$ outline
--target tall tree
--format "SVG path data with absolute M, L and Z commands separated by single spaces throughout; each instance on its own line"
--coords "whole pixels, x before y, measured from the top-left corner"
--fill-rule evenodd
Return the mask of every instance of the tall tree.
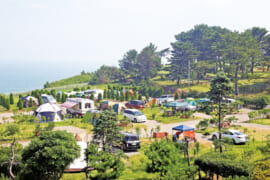
M 211 87 L 209 92 L 208 93 L 210 97 L 210 99 L 217 103 L 218 103 L 218 109 L 219 127 L 219 139 L 221 142 L 221 134 L 222 108 L 221 101 L 222 103 L 222 98 L 224 98 L 231 94 L 233 89 L 231 83 L 230 79 L 226 76 L 224 72 L 218 72 L 215 78 L 211 80 Z M 220 152 L 223 152 L 222 147 L 220 144 Z
M 198 56 L 198 51 L 196 50 L 191 42 L 186 42 L 178 41 L 176 42 L 171 44 L 173 49 L 172 52 L 172 56 L 169 60 L 169 67 L 170 73 L 169 75 L 172 80 L 177 80 L 177 86 L 181 85 L 180 84 L 181 78 L 187 77 L 188 71 L 188 66 L 189 60 L 191 64 Z
M 120 137 L 120 129 L 118 125 L 118 117 L 116 113 L 112 111 L 106 110 L 102 112 L 99 117 L 96 121 L 96 125 L 95 125 L 93 130 L 94 134 L 94 139 L 93 137 L 95 143 L 101 143 L 103 150 L 107 152 L 111 152 L 112 150 L 111 148 L 113 143 L 116 141 L 115 137 Z
M 130 50 L 125 54 L 121 60 L 119 60 L 119 65 L 121 69 L 126 75 L 131 77 L 132 78 L 137 79 L 137 77 L 139 73 L 137 58 L 138 53 L 137 52 L 137 51 L 133 49 L 131 50 Z
M 137 61 L 140 74 L 139 75 L 139 79 L 142 80 L 148 81 L 151 78 L 155 76 L 160 69 L 161 67 L 161 59 L 157 51 L 157 47 L 151 43 L 147 46 L 138 54 Z

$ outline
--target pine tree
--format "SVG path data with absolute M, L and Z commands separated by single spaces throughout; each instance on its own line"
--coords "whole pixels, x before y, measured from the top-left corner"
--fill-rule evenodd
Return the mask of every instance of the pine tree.
M 21 98 L 19 98 L 19 100 L 17 104 L 17 105 L 19 109 L 19 110 L 23 109 L 23 103 Z
M 95 94 L 91 93 L 90 98 L 92 100 L 94 100 L 94 95 Z
M 10 110 L 10 101 L 8 97 L 5 101 L 5 106 L 4 107 L 8 110 Z
M 30 98 L 29 105 L 29 107 L 33 107 L 33 102 L 32 98 Z
M 111 91 L 112 90 L 108 89 L 107 94 L 107 98 L 110 99 L 111 97 Z
M 66 95 L 67 94 L 63 93 L 62 94 L 61 102 L 64 103 L 66 100 Z
M 10 104 L 14 104 L 14 98 L 12 93 L 10 93 Z
M 181 99 L 184 99 L 185 97 L 183 90 L 181 93 Z
M 105 88 L 104 91 L 103 98 L 106 99 L 107 99 L 107 90 Z
M 38 98 L 39 105 L 43 104 L 43 101 L 41 95 L 39 95 Z
M 102 100 L 102 94 L 100 92 L 98 95 L 98 102 L 101 102 Z
M 143 95 L 139 94 L 138 100 L 142 100 L 142 96 Z
M 126 101 L 129 101 L 130 95 L 129 96 L 129 91 L 130 90 L 126 89 L 125 98 Z
M 179 97 L 177 92 L 175 92 L 174 98 L 176 101 Z
M 124 94 L 122 89 L 120 92 L 120 101 L 124 101 L 125 99 Z

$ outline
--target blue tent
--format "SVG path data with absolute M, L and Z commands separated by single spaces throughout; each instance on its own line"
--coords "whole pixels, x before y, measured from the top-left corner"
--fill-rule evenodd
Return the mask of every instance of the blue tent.
M 184 125 L 178 125 L 180 126 L 173 127 L 172 130 L 181 131 L 181 132 L 194 130 L 194 128 Z
M 199 102 L 203 102 L 201 103 L 206 102 L 211 102 L 211 100 L 207 98 L 203 98 L 196 101 Z

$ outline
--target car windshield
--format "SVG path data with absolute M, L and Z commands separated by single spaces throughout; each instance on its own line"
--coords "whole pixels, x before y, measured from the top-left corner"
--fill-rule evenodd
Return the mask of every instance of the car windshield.
M 136 115 L 134 116 L 139 116 L 144 114 L 140 111 L 136 111 L 134 114 Z
M 245 135 L 243 133 L 239 132 L 234 132 L 235 135 Z
M 138 136 L 128 136 L 127 139 L 129 141 L 135 141 L 139 140 Z
M 159 98 L 167 98 L 167 96 L 162 96 Z
M 135 104 L 140 105 L 144 105 L 144 102 L 140 101 L 136 101 L 138 102 L 135 102 Z

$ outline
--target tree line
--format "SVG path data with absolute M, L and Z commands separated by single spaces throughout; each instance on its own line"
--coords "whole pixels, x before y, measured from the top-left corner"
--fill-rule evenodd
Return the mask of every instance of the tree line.
M 248 29 L 243 32 L 232 31 L 228 29 L 217 26 L 210 26 L 201 24 L 188 31 L 179 33 L 175 37 L 176 41 L 171 43 L 171 47 L 158 51 L 156 46 L 151 43 L 139 52 L 134 49 L 128 50 L 119 61 L 119 67 L 102 65 L 96 72 L 89 84 L 116 82 L 132 82 L 146 84 L 152 78 L 157 76 L 159 70 L 165 70 L 169 72 L 166 76 L 167 80 L 176 81 L 177 86 L 181 86 L 181 80 L 186 79 L 188 75 L 188 66 L 190 62 L 190 75 L 192 80 L 199 80 L 207 79 L 207 73 L 211 73 L 215 74 L 219 71 L 224 71 L 229 78 L 234 82 L 234 90 L 236 95 L 239 95 L 238 80 L 251 77 L 254 73 L 255 68 L 259 66 L 264 71 L 270 71 L 270 36 L 268 32 L 265 28 L 255 27 Z M 161 59 L 165 55 L 168 59 L 168 63 L 162 66 Z

